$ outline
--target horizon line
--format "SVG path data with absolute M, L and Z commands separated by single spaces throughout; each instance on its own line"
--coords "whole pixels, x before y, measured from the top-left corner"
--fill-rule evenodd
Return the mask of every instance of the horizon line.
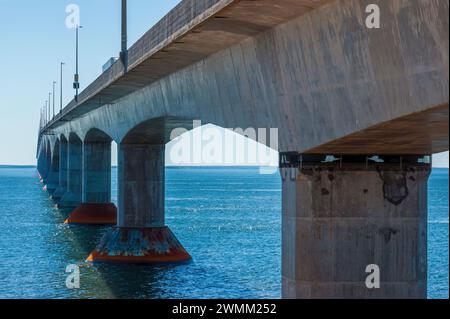
M 279 168 L 279 166 L 261 165 L 243 165 L 229 164 L 223 165 L 219 164 L 209 165 L 200 165 L 196 164 L 188 165 L 190 164 L 184 165 L 180 165 L 168 164 L 164 167 L 173 168 L 180 168 L 178 167 L 185 168 L 222 168 L 220 167 L 229 168 L 260 168 L 262 167 Z M 37 168 L 37 165 L 15 164 L 0 164 L 0 168 Z M 432 169 L 449 169 L 449 166 L 432 166 Z M 111 168 L 117 168 L 117 165 L 112 165 Z

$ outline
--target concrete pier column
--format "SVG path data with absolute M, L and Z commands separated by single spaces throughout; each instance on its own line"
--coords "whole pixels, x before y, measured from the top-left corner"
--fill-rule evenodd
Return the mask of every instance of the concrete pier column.
M 281 154 L 280 168 L 283 181 L 282 228 L 282 297 L 287 298 L 426 298 L 427 280 L 427 183 L 431 168 L 429 157 L 411 156 L 381 156 L 371 159 L 365 156 L 342 156 L 334 162 L 324 156 L 301 155 L 294 153 Z
M 44 169 L 43 184 L 46 185 L 48 181 L 49 173 L 50 175 L 51 165 L 51 157 L 52 157 L 51 153 L 50 144 L 48 143 L 45 150 L 45 158 L 44 163 L 45 167 Z M 44 186 L 44 189 L 46 189 L 46 186 Z
M 46 160 L 46 154 L 45 149 L 42 149 L 39 154 L 37 161 L 37 167 L 39 178 L 42 184 L 44 182 L 46 175 L 46 165 L 47 167 Z
M 43 169 L 43 157 L 41 152 L 38 156 L 37 161 L 37 170 L 40 181 L 42 181 Z
M 164 227 L 165 173 L 165 163 L 164 154 L 165 146 L 153 145 L 131 145 L 123 144 L 119 146 L 118 171 L 119 193 L 119 210 L 118 227 Z
M 46 142 L 43 143 L 45 144 L 43 148 L 41 157 L 42 157 L 42 170 L 40 174 L 41 178 L 41 181 L 44 185 L 44 190 L 46 189 L 45 185 L 47 184 L 47 178 L 50 170 L 51 162 L 51 155 L 50 144 Z
M 165 146 L 140 144 L 120 144 L 119 149 L 118 167 L 119 197 L 118 225 L 106 234 L 97 247 L 88 258 L 89 261 L 139 263 L 154 263 L 181 262 L 191 260 L 190 256 L 164 222 L 165 163 L 164 158 Z
M 59 183 L 59 170 L 60 162 L 59 151 L 60 147 L 59 146 L 59 142 L 57 142 L 54 147 L 53 151 L 51 155 L 51 160 L 50 169 L 47 175 L 45 188 L 49 193 L 51 196 L 55 192 L 58 187 Z
M 52 195 L 52 200 L 59 201 L 66 192 L 67 190 L 68 168 L 68 141 L 63 136 L 60 141 L 59 150 L 59 185 L 55 191 Z
M 83 162 L 83 186 L 82 199 L 83 203 L 111 203 L 111 143 L 88 143 L 84 143 Z
M 57 204 L 59 208 L 74 208 L 78 207 L 81 202 L 82 192 L 82 143 L 80 139 L 75 135 L 71 134 L 68 141 L 68 161 L 67 172 L 68 170 L 67 179 L 67 189 L 66 193 L 62 196 L 60 201 Z
M 87 224 L 117 224 L 117 211 L 116 207 L 111 201 L 111 140 L 103 142 L 90 142 L 88 141 L 83 144 L 83 177 L 82 204 L 74 210 L 66 221 L 66 223 Z

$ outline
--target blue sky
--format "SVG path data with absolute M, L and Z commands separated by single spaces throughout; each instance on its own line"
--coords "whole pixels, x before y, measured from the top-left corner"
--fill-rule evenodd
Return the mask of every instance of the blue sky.
M 41 1 L 23 0 L 0 0 L 0 38 L 1 42 L 0 59 L 0 144 L 0 164 L 26 165 L 35 163 L 35 152 L 40 109 L 52 88 L 52 81 L 59 81 L 59 63 L 65 62 L 63 85 L 64 89 L 63 100 L 65 106 L 72 98 L 74 93 L 71 87 L 75 65 L 74 61 L 75 35 L 74 31 L 65 27 L 66 14 L 65 9 L 68 4 L 78 4 L 81 10 L 81 23 L 83 27 L 80 33 L 80 78 L 82 90 L 100 74 L 102 66 L 110 57 L 117 56 L 120 49 L 120 0 L 84 0 L 72 1 L 50 0 Z M 146 0 L 129 0 L 129 45 L 135 42 L 154 24 L 177 4 L 179 0 L 150 1 Z M 448 152 L 434 158 L 435 166 L 448 167 Z M 59 99 L 59 82 L 57 88 L 57 102 Z
M 71 100 L 74 94 L 71 87 L 75 68 L 75 31 L 65 27 L 66 14 L 65 7 L 71 3 L 79 5 L 81 12 L 81 23 L 84 27 L 80 33 L 80 73 L 82 89 L 100 75 L 102 66 L 111 56 L 118 56 L 120 49 L 120 0 L 73 0 L 69 1 L 55 0 L 36 1 L 30 0 L 0 0 L 0 38 L 1 42 L 0 59 L 0 144 L 0 164 L 34 164 L 37 134 L 41 107 L 52 89 L 52 81 L 59 81 L 59 69 L 61 61 L 66 62 L 63 84 L 64 89 L 63 98 L 65 105 Z M 138 39 L 153 25 L 177 4 L 180 0 L 151 1 L 147 0 L 129 0 L 129 45 Z

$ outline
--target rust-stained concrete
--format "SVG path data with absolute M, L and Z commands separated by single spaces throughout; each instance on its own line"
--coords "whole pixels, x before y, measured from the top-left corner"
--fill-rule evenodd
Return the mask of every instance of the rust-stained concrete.
M 83 159 L 81 172 L 82 176 L 81 199 L 81 203 L 70 215 L 65 222 L 67 224 L 117 224 L 117 208 L 111 201 L 111 140 L 107 137 L 101 135 L 98 131 L 93 130 L 88 135 L 83 144 L 82 155 Z
M 106 225 L 108 224 L 113 225 L 117 225 L 117 210 L 116 206 L 112 203 L 83 203 L 75 209 L 65 221 L 64 223 L 67 224 L 95 225 Z
M 119 208 L 117 219 L 117 228 L 113 229 L 105 234 L 100 243 L 88 258 L 88 261 L 106 262 L 149 263 L 182 262 L 192 259 L 175 236 L 165 224 L 165 163 L 164 159 L 165 151 L 165 145 L 156 145 L 134 144 L 132 138 L 127 138 L 131 144 L 123 144 L 119 145 L 118 164 Z
M 166 263 L 182 263 L 190 261 L 191 257 L 177 239 L 168 227 L 139 228 L 120 228 L 119 227 L 108 230 L 92 253 L 88 256 L 87 261 L 94 262 L 133 263 L 141 263 L 150 264 L 155 263 L 159 264 Z
M 283 245 L 282 258 L 282 281 L 284 298 L 426 298 L 427 284 L 427 183 L 431 168 L 430 164 L 403 165 L 377 164 L 371 163 L 367 168 L 364 164 L 334 163 L 313 165 L 303 165 L 302 169 L 294 168 L 282 168 L 283 183 L 282 234 Z M 368 289 L 365 284 L 366 278 L 369 274 L 365 272 L 366 266 L 374 263 L 380 267 L 381 282 L 379 289 Z

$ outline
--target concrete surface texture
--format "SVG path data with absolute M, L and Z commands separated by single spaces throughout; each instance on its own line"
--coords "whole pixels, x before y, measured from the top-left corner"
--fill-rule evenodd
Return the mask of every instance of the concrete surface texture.
M 82 141 L 74 134 L 70 134 L 68 140 L 68 160 L 67 164 L 68 168 L 67 183 L 67 190 L 58 203 L 58 207 L 63 208 L 67 208 L 69 207 L 74 208 L 78 206 L 81 202 L 82 196 Z
M 66 138 L 63 136 L 59 142 L 59 174 L 58 187 L 52 195 L 52 199 L 59 200 L 65 194 L 67 190 L 68 166 L 68 143 Z
M 97 108 L 83 114 L 83 102 L 72 110 L 67 110 L 44 129 L 43 133 L 50 131 L 57 135 L 76 132 L 82 140 L 91 127 L 101 129 L 119 144 L 134 127 L 148 121 L 139 133 L 150 142 L 167 142 L 171 128 L 181 126 L 192 127 L 192 118 L 226 127 L 280 128 L 279 145 L 281 151 L 316 152 L 330 143 L 350 137 L 357 133 L 370 132 L 348 140 L 342 151 L 348 153 L 360 152 L 361 146 L 382 153 L 391 153 L 396 146 L 401 147 L 402 153 L 425 154 L 448 150 L 448 1 L 437 0 L 417 1 L 375 1 L 381 8 L 382 24 L 380 29 L 368 29 L 365 25 L 365 1 L 328 1 L 314 10 L 300 13 L 298 1 L 261 1 L 268 4 L 267 11 L 256 9 L 260 1 L 239 1 L 216 13 L 215 17 L 230 14 L 229 18 L 208 19 L 184 36 L 206 37 L 210 32 L 217 37 L 211 43 L 220 43 L 240 30 L 232 29 L 238 19 L 237 13 L 256 11 L 247 18 L 247 24 L 256 19 L 277 13 L 273 6 L 284 7 L 298 13 L 297 17 L 280 18 L 276 25 L 240 39 L 238 43 L 218 51 L 142 87 L 133 82 L 134 77 L 152 77 L 150 67 L 143 66 L 139 74 L 138 64 L 129 75 L 128 86 L 140 88 L 130 93 L 114 86 L 115 100 L 107 104 L 102 103 L 105 97 L 94 98 Z M 176 42 L 182 42 L 193 51 L 203 47 L 203 43 L 197 45 L 179 37 Z M 395 119 L 402 122 L 401 130 L 391 134 L 396 126 Z M 163 48 L 161 54 L 168 50 L 173 55 L 179 51 Z M 152 63 L 160 63 L 154 52 Z M 73 114 L 78 107 L 80 113 Z M 386 142 L 380 145 L 380 139 Z
M 306 165 L 300 170 L 293 168 L 283 168 L 283 207 L 282 212 L 283 254 L 282 273 L 283 297 L 288 298 L 426 298 L 427 278 L 427 183 L 431 168 L 429 164 L 406 165 L 372 164 L 368 167 L 363 164 L 333 164 Z M 366 285 L 366 266 L 376 264 L 380 270 L 380 289 L 368 289 Z
M 78 103 L 73 101 L 40 132 L 38 146 L 38 170 L 49 191 L 64 183 L 62 141 L 67 140 L 67 191 L 57 204 L 92 212 L 90 204 L 107 204 L 110 199 L 110 144 L 113 139 L 119 145 L 118 166 L 119 203 L 116 228 L 107 233 L 88 261 L 154 262 L 183 261 L 191 258 L 164 223 L 164 148 L 174 127 L 192 128 L 194 119 L 228 128 L 279 128 L 279 152 L 301 155 L 396 155 L 397 162 L 355 163 L 289 163 L 280 167 L 283 180 L 283 298 L 424 298 L 426 289 L 426 186 L 431 164 L 418 160 L 402 163 L 405 155 L 425 155 L 448 150 L 449 52 L 449 0 L 342 0 L 338 1 L 290 0 L 184 0 L 128 50 L 130 58 L 127 74 L 119 60 L 80 94 Z M 381 9 L 381 29 L 370 29 L 365 26 L 366 5 L 376 3 Z M 365 286 L 367 264 L 377 264 L 381 270 L 382 289 L 370 289 Z

